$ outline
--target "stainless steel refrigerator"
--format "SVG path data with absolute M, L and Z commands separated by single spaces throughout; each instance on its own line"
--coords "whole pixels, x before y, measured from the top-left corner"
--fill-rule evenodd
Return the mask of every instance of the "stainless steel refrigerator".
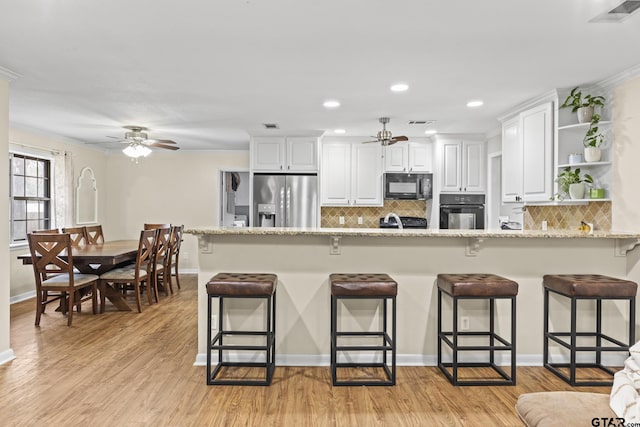
M 255 174 L 253 181 L 253 217 L 254 225 L 258 227 L 318 227 L 318 183 L 316 175 L 289 175 Z

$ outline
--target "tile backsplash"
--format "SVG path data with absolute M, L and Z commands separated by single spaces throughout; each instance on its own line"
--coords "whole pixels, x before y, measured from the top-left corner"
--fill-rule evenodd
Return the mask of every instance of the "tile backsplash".
M 388 213 L 393 212 L 400 216 L 406 216 L 425 217 L 426 207 L 426 201 L 422 200 L 385 200 L 384 206 L 378 207 L 321 207 L 321 227 L 328 228 L 377 228 L 379 224 L 379 219 Z M 345 217 L 345 225 L 339 224 L 339 216 Z M 363 224 L 359 225 L 357 220 L 360 215 L 363 219 Z
M 547 225 L 548 229 L 557 230 L 575 230 L 579 226 L 581 221 L 593 224 L 594 230 L 603 231 L 611 231 L 611 202 L 592 202 L 585 205 L 545 206 L 527 206 L 524 216 L 524 229 L 529 230 L 540 230 L 542 221 L 547 221 Z

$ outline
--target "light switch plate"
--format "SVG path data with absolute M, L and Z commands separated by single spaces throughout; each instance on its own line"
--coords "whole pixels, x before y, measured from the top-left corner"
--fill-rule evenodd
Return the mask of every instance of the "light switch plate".
M 345 224 L 345 220 L 344 216 L 339 216 L 339 223 L 340 225 L 344 225 Z

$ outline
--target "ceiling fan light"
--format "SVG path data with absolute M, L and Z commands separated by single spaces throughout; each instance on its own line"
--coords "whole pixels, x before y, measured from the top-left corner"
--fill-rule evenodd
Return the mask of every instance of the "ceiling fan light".
M 143 145 L 137 144 L 131 144 L 123 149 L 122 152 L 127 156 L 133 158 L 145 157 L 149 155 L 152 151 L 151 149 Z

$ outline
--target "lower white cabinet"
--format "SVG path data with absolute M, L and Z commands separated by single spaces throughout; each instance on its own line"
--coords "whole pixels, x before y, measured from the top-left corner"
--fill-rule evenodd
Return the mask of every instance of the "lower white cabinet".
M 368 144 L 345 142 L 322 143 L 321 188 L 321 205 L 326 206 L 382 206 L 383 202 L 382 179 L 382 148 L 380 144 L 374 143 Z

